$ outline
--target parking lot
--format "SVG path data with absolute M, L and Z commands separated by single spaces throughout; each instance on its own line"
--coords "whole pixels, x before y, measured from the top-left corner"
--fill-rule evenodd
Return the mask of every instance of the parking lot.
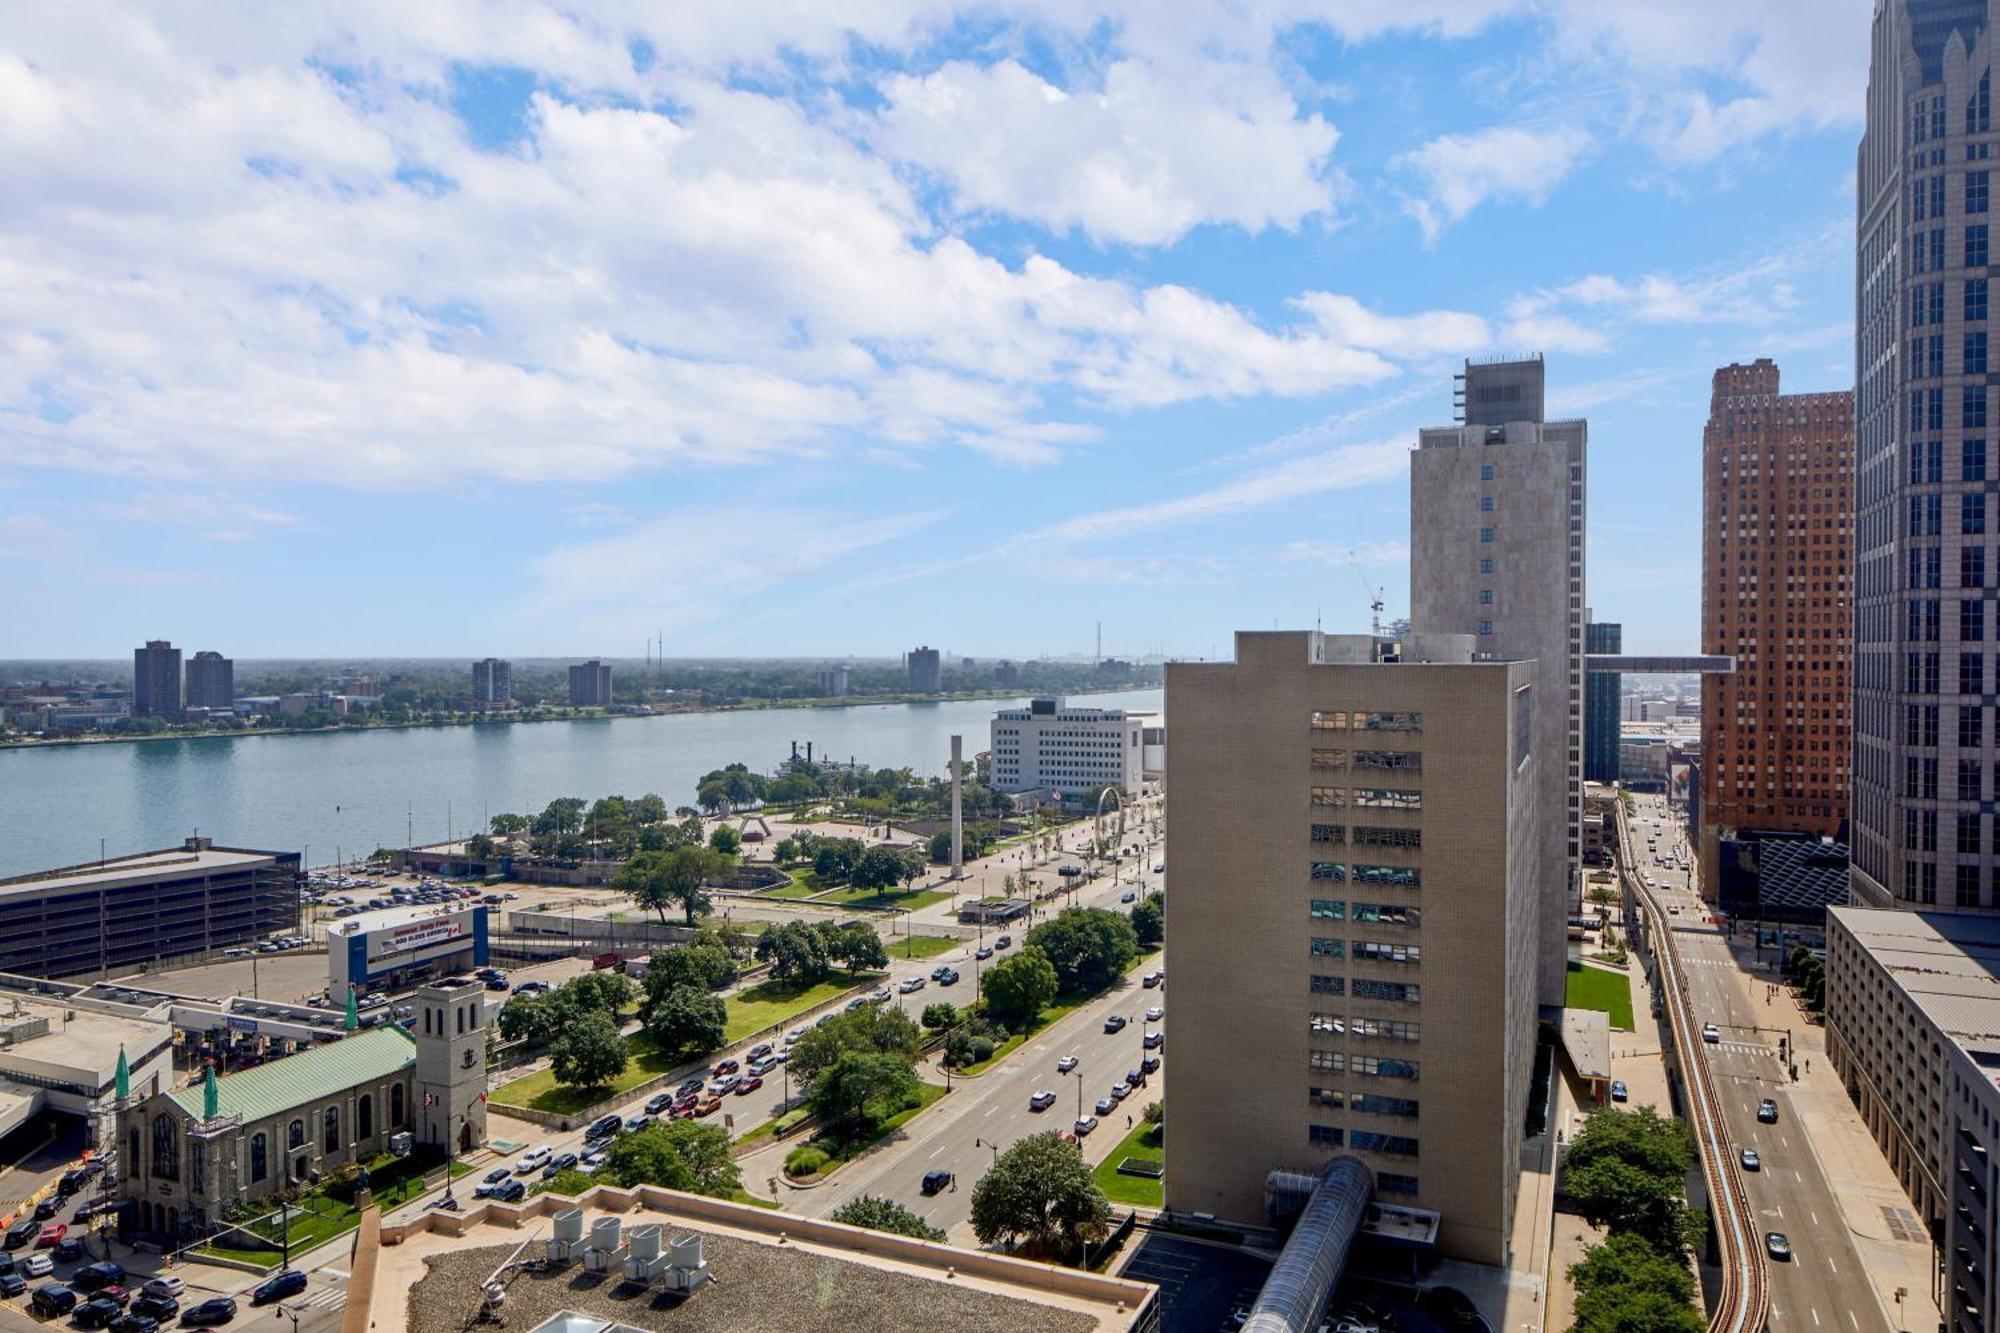
M 1156 1233 L 1147 1233 L 1117 1275 L 1151 1283 L 1161 1288 L 1161 1333 L 1215 1333 L 1226 1328 L 1233 1307 L 1250 1305 L 1272 1267 L 1269 1262 L 1228 1246 Z

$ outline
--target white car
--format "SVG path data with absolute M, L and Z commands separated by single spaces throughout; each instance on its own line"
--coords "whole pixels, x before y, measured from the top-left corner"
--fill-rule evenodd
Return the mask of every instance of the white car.
M 1068 1073 L 1077 1067 L 1078 1057 L 1072 1054 L 1064 1056 L 1058 1061 L 1057 1068 L 1060 1073 Z
M 1148 1022 L 1156 1023 L 1163 1020 L 1163 1007 L 1159 1006 L 1155 1006 L 1148 1008 L 1145 1012 L 1145 1017 Z
M 1086 1136 L 1096 1128 L 1098 1123 L 1097 1119 L 1091 1115 L 1075 1120 L 1072 1131 L 1080 1138 Z
M 788 1045 L 797 1044 L 807 1033 L 810 1029 L 804 1026 L 799 1026 L 787 1031 L 784 1036 L 784 1042 Z
M 901 993 L 908 994 L 922 990 L 928 984 L 925 978 L 918 976 L 906 979 L 898 988 Z
M 1720 1043 L 1720 1031 L 1714 1023 L 1704 1025 L 1702 1036 L 1704 1042 L 1712 1044 Z
M 553 1149 L 544 1145 L 533 1148 L 518 1160 L 514 1169 L 517 1176 L 527 1176 L 541 1169 L 551 1158 Z
M 38 1252 L 29 1256 L 20 1262 L 20 1271 L 27 1277 L 32 1278 L 52 1275 L 54 1266 L 52 1257 L 47 1252 Z
M 151 1279 L 144 1283 L 142 1290 L 144 1294 L 171 1299 L 178 1299 L 186 1289 L 186 1282 L 179 1277 L 162 1276 Z

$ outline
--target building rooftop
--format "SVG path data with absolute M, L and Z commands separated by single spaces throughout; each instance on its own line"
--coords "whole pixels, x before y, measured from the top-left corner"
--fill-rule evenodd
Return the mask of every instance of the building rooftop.
M 1612 1078 L 1612 1071 L 1608 1015 L 1604 1011 L 1567 1006 L 1562 1009 L 1561 1030 L 1562 1043 L 1579 1078 L 1599 1080 Z
M 415 1041 L 399 1026 L 391 1025 L 320 1046 L 218 1080 L 219 1104 L 222 1115 L 240 1115 L 245 1122 L 270 1117 L 309 1103 L 320 1102 L 356 1084 L 394 1074 L 415 1062 Z M 202 1115 L 204 1090 L 200 1084 L 170 1093 L 177 1106 L 198 1119 Z
M 201 845 L 158 850 L 54 869 L 0 880 L 0 896 L 41 894 L 54 890 L 65 890 L 150 882 L 165 878 L 271 863 L 280 853 L 208 846 L 204 840 L 192 839 Z
M 112 1077 L 121 1046 L 134 1066 L 173 1039 L 169 1025 L 163 1021 L 120 1016 L 79 1007 L 29 1002 L 21 1003 L 19 1018 L 0 1012 L 0 1028 L 30 1018 L 46 1021 L 46 1033 L 26 1035 L 0 1045 L 0 1072 L 21 1073 L 40 1067 L 51 1070 L 70 1070 L 89 1076 L 75 1081 L 102 1084 Z M 34 1034 L 34 1025 L 21 1030 Z
M 365 911 L 343 920 L 329 923 L 329 935 L 346 935 L 379 930 L 471 911 L 481 905 L 475 901 L 461 899 L 454 902 L 400 906 Z
M 1827 909 L 1892 977 L 1918 1009 L 1983 1068 L 2000 1064 L 2000 918 L 1964 914 L 1835 907 Z

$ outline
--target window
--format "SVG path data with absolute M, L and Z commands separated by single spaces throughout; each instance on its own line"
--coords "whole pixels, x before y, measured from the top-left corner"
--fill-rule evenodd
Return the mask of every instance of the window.
M 1983 708 L 1976 704 L 1958 709 L 1958 744 L 1961 749 L 1977 749 L 1982 746 L 1984 738 Z
M 1382 1134 L 1369 1131 L 1355 1130 L 1351 1136 L 1351 1146 L 1358 1151 L 1382 1153 L 1388 1155 L 1415 1157 L 1419 1155 L 1419 1143 L 1415 1138 Z
M 1991 122 L 1990 70 L 1981 77 L 1976 91 L 1967 103 L 1965 121 L 1967 135 L 1991 132 Z
M 288 1126 L 288 1150 L 293 1150 L 303 1147 L 306 1141 L 304 1120 L 300 1119 L 293 1119 Z
M 268 1148 L 266 1135 L 261 1132 L 252 1135 L 249 1146 L 249 1178 L 252 1183 L 263 1181 L 268 1176 Z
M 1979 801 L 1981 797 L 1982 764 L 1975 758 L 1961 758 L 1958 762 L 1958 776 L 1957 799 L 1964 801 Z
M 1988 227 L 1986 223 L 1965 227 L 1965 266 L 1969 268 L 1985 267 L 1988 263 L 1989 245 Z
M 1493 465 L 1489 464 L 1481 465 L 1480 472 L 1480 481 L 1492 481 L 1495 477 L 1495 469 Z
M 1983 331 L 1965 333 L 1963 340 L 1963 373 L 1969 375 L 1984 375 L 1987 371 L 1987 334 Z
M 129 1129 L 126 1137 L 127 1169 L 126 1173 L 128 1177 L 136 1179 L 141 1174 L 140 1132 L 136 1126 Z
M 1348 761 L 1348 752 L 1343 749 L 1330 749 L 1316 748 L 1311 751 L 1310 762 L 1312 768 L 1325 770 L 1346 768 Z
M 1422 731 L 1422 714 L 1418 712 L 1358 712 L 1353 715 L 1353 725 L 1355 730 L 1388 731 Z
M 1353 803 L 1360 808 L 1377 808 L 1416 811 L 1421 809 L 1421 792 L 1368 788 L 1355 788 L 1352 793 Z
M 1962 388 L 1961 397 L 1961 424 L 1966 428 L 1984 428 L 1987 424 L 1987 409 L 1984 385 L 1969 385 Z
M 1421 847 L 1421 831 L 1417 829 L 1402 829 L 1368 826 L 1357 826 L 1352 831 L 1352 841 L 1354 846 L 1397 847 Z
M 1314 1071 L 1339 1073 L 1344 1071 L 1345 1060 L 1343 1054 L 1336 1052 L 1314 1050 L 1309 1052 L 1309 1068 Z
M 1983 535 L 1986 531 L 1986 496 L 1982 493 L 1968 493 L 1960 496 L 1961 518 L 1961 535 Z
M 1984 639 L 1984 602 L 1976 599 L 1967 599 L 1959 602 L 1959 638 L 1961 642 L 1976 642 Z
M 1338 730 L 1343 731 L 1348 729 L 1348 713 L 1340 711 L 1315 711 L 1310 714 L 1310 727 L 1315 730 Z
M 374 1123 L 372 1096 L 364 1093 L 359 1099 L 357 1107 L 357 1119 L 356 1138 L 358 1143 L 373 1137 L 375 1132 Z
M 1320 1035 L 1340 1035 L 1345 1032 L 1344 1020 L 1338 1015 L 1315 1013 L 1309 1016 L 1309 1032 Z
M 1379 1193 L 1413 1196 L 1419 1193 L 1419 1181 L 1417 1177 L 1387 1172 L 1378 1172 L 1375 1177 L 1376 1188 Z
M 1342 1109 L 1345 1104 L 1345 1095 L 1340 1090 L 1320 1087 L 1310 1087 L 1309 1092 L 1309 1104 L 1334 1109 Z
M 406 1122 L 405 1090 L 403 1086 L 399 1083 L 392 1085 L 390 1098 L 391 1114 L 390 1121 L 392 1128 L 402 1128 Z
M 152 1177 L 175 1182 L 180 1178 L 178 1159 L 178 1131 L 176 1123 L 169 1114 L 156 1114 L 152 1121 Z
M 1354 978 L 1351 983 L 1350 994 L 1355 998 L 1417 1003 L 1421 1000 L 1421 986 L 1412 983 L 1390 982 L 1359 978 Z
M 1970 214 L 1983 213 L 1988 212 L 1989 200 L 1988 172 L 1984 171 L 1965 172 L 1965 211 Z
M 1984 693 L 1984 659 L 1982 653 L 1960 653 L 1959 664 L 1959 692 L 1963 694 L 1979 695 Z
M 1320 920 L 1344 920 L 1346 911 L 1345 901 L 1313 899 L 1310 903 L 1309 917 Z
M 1979 481 L 1987 479 L 1987 453 L 1985 441 L 1978 439 L 1966 439 L 1962 444 L 1961 479 L 1968 481 Z
M 1482 557 L 1479 561 L 1479 572 L 1482 574 L 1490 574 L 1494 572 L 1494 561 L 1489 557 Z
M 1379 1077 L 1412 1080 L 1418 1078 L 1418 1061 L 1363 1055 L 1355 1055 L 1350 1062 L 1351 1071 L 1359 1076 Z
M 1967 546 L 1960 549 L 1960 561 L 1961 567 L 1959 584 L 1961 588 L 1980 588 L 1984 587 L 1985 561 L 1985 551 L 1983 547 L 1975 546 Z
M 1421 873 L 1417 868 L 1370 865 L 1355 865 L 1352 869 L 1355 882 L 1372 885 L 1382 885 L 1412 889 L 1421 887 Z
M 1310 942 L 1310 952 L 1312 956 L 1339 959 L 1345 957 L 1344 944 L 1341 940 L 1322 937 L 1313 937 Z
M 1338 845 L 1344 843 L 1344 828 L 1338 825 L 1316 824 L 1311 825 L 1311 842 Z
M 1983 277 L 1966 279 L 1963 286 L 1964 318 L 1968 321 L 1982 321 L 1987 318 L 1988 280 Z
M 1382 770 L 1420 771 L 1422 764 L 1422 752 L 1402 750 L 1359 750 L 1352 753 L 1354 767 Z
M 1356 1017 L 1350 1022 L 1349 1030 L 1355 1037 L 1410 1042 L 1420 1041 L 1420 1024 L 1414 1021 Z
M 1343 788 L 1315 786 L 1311 788 L 1311 803 L 1316 806 L 1331 808 L 1340 808 L 1346 805 L 1346 792 Z
M 1483 605 L 1489 605 L 1493 604 L 1494 597 L 1492 589 L 1480 589 L 1478 597 L 1479 603 Z
M 1350 1105 L 1356 1112 L 1405 1118 L 1417 1118 L 1419 1113 L 1418 1102 L 1414 1099 L 1356 1093 L 1350 1100 Z
M 338 1106 L 327 1106 L 323 1114 L 322 1154 L 331 1154 L 337 1152 L 340 1147 L 340 1118 Z
M 1480 636 L 1489 636 L 1493 634 L 1493 621 L 1483 619 L 1478 622 L 1478 629 L 1477 631 Z
M 1961 812 L 1956 819 L 1956 850 L 1960 855 L 1975 856 L 1980 853 L 1982 844 L 1979 815 L 1972 812 Z
M 1479 530 L 1479 541 L 1482 543 L 1490 543 L 1494 541 L 1495 537 L 1495 529 L 1491 527 L 1481 527 Z
M 1353 903 L 1353 919 L 1357 922 L 1398 925 L 1415 927 L 1421 924 L 1421 909 L 1417 907 L 1385 904 Z
M 1339 1148 L 1342 1144 L 1343 1131 L 1337 1127 L 1313 1124 L 1308 1127 L 1309 1144 L 1315 1147 L 1326 1148 Z
M 1341 977 L 1316 974 L 1311 977 L 1310 984 L 1311 993 L 1315 994 L 1339 996 L 1345 994 L 1345 979 Z
M 1364 960 L 1414 964 L 1421 962 L 1421 946 L 1415 945 L 1393 944 L 1369 941 L 1353 941 L 1353 955 L 1356 960 Z
M 1492 496 L 1481 496 L 1479 506 L 1481 512 L 1493 512 L 1494 508 L 1494 502 Z

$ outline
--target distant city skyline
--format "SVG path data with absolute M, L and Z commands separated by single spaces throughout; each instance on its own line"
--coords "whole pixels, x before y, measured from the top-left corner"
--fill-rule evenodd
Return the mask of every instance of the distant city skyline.
M 409 12 L 309 15 L 257 32 L 198 10 L 109 5 L 81 43 L 59 10 L 17 17 L 0 41 L 16 107 L 0 149 L 14 202 L 0 229 L 19 281 L 0 284 L 0 559 L 54 573 L 14 589 L 0 656 L 120 657 L 151 636 L 265 657 L 634 655 L 652 634 L 681 656 L 891 655 L 926 641 L 981 655 L 1087 652 L 1102 619 L 1108 652 L 1222 657 L 1239 626 L 1366 628 L 1370 587 L 1407 587 L 1408 457 L 1417 428 L 1449 417 L 1446 373 L 1465 355 L 1547 354 L 1552 415 L 1592 420 L 1591 603 L 1636 652 L 1678 650 L 1697 638 L 1701 437 L 1712 367 L 1772 355 L 1802 392 L 1851 387 L 1854 151 L 1864 104 L 1869 4 L 1619 6 L 1508 0 L 1341 4 L 1302 18 L 1195 5 L 1156 15 L 1112 4 L 812 12 L 748 0 L 718 27 L 676 5 L 611 21 L 530 0 L 513 42 Z

